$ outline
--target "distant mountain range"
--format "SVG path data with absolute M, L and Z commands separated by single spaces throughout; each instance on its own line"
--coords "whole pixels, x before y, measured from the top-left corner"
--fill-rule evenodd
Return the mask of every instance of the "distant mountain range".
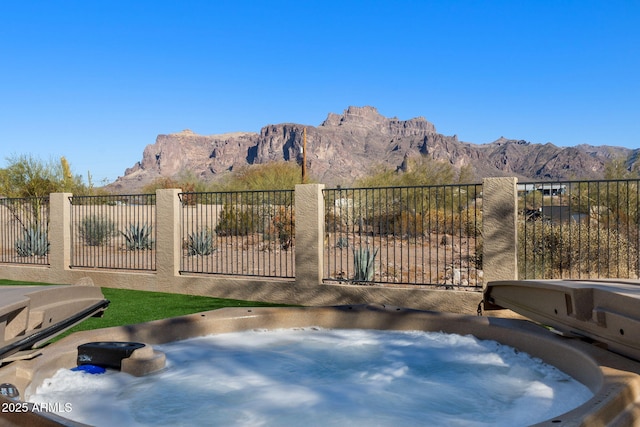
M 372 165 L 400 169 L 407 159 L 422 156 L 449 163 L 458 168 L 469 166 L 476 179 L 493 176 L 513 176 L 530 180 L 602 179 L 606 164 L 615 159 L 621 159 L 629 169 L 639 160 L 640 150 L 620 147 L 582 145 L 571 147 L 559 147 L 550 143 L 536 144 L 521 140 L 501 138 L 491 143 L 477 144 L 459 141 L 457 136 L 446 136 L 437 132 L 434 125 L 422 117 L 405 120 L 383 117 L 373 106 L 355 107 L 351 106 L 341 114 L 330 113 L 324 122 L 317 127 L 301 124 L 287 123 L 264 126 L 259 133 L 240 132 L 206 136 L 196 134 L 189 130 L 167 135 L 159 135 L 154 143 L 144 149 L 143 158 L 108 187 L 117 191 L 136 191 L 160 177 L 179 178 L 186 170 L 205 181 L 215 181 L 230 171 L 249 165 L 278 161 L 302 162 L 303 131 L 307 133 L 307 170 L 313 178 L 330 186 L 339 184 L 345 186 L 371 172 Z

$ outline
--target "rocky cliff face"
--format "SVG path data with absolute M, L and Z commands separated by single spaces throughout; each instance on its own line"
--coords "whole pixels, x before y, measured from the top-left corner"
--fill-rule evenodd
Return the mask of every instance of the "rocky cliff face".
M 436 160 L 448 162 L 456 167 L 470 166 L 477 179 L 487 176 L 517 176 L 528 180 L 602 178 L 605 164 L 613 158 L 621 158 L 629 163 L 637 161 L 638 153 L 625 148 L 582 146 L 563 148 L 550 144 L 532 144 L 526 141 L 501 138 L 489 144 L 473 144 L 459 141 L 456 136 L 447 136 L 437 133 L 435 126 L 422 117 L 405 120 L 383 117 L 374 107 L 350 107 L 341 114 L 330 113 L 324 122 L 316 127 L 290 123 L 264 126 L 259 133 L 234 133 L 205 136 L 196 134 L 188 130 L 178 133 L 158 136 L 155 143 L 146 147 L 141 161 L 125 171 L 125 175 L 109 186 L 118 191 L 135 191 L 159 177 L 178 177 L 186 172 L 208 181 L 219 179 L 227 172 L 243 166 L 284 160 L 300 163 L 302 159 L 303 133 L 305 126 L 307 131 L 307 166 L 310 175 L 329 186 L 340 184 L 347 185 L 370 172 L 372 167 L 380 165 L 398 170 L 409 157 L 426 156 Z
M 249 153 L 256 144 L 259 134 L 242 132 L 205 136 L 196 134 L 188 129 L 178 133 L 158 136 L 155 143 L 145 147 L 142 160 L 126 170 L 124 176 L 119 178 L 111 186 L 118 190 L 125 189 L 138 190 L 160 177 L 176 178 L 187 172 L 207 181 L 214 180 L 225 172 L 252 162 Z

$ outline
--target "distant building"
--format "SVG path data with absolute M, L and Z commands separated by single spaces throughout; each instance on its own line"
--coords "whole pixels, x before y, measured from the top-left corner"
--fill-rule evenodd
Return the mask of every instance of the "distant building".
M 542 193 L 542 195 L 549 196 L 563 195 L 566 194 L 566 184 L 542 183 L 537 183 L 533 184 L 517 184 L 517 191 L 522 193 L 529 194 L 534 191 L 538 191 Z
M 568 223 L 566 222 L 579 223 L 588 221 L 590 216 L 588 214 L 572 211 L 569 206 L 543 206 L 537 209 L 528 209 L 523 212 L 526 221 L 532 221 L 541 220 L 547 223 L 555 224 Z

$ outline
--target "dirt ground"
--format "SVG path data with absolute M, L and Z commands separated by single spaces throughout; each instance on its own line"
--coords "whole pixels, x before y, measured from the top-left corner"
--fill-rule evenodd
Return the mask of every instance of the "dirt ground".
M 408 284 L 431 287 L 435 285 L 444 288 L 473 288 L 482 286 L 483 280 L 476 239 L 447 235 L 431 235 L 412 238 L 402 238 L 391 236 L 376 236 L 337 232 L 325 234 L 324 276 L 326 281 L 367 285 L 375 283 L 391 286 Z M 197 273 L 275 277 L 295 277 L 295 237 L 285 245 L 277 240 L 266 239 L 259 232 L 245 236 L 217 236 L 215 243 L 215 249 L 211 255 L 189 255 L 184 247 L 181 263 L 181 271 Z M 99 268 L 145 270 L 156 270 L 156 249 L 136 250 L 127 250 L 122 242 L 114 238 L 107 246 L 88 246 L 77 242 L 72 249 L 71 267 L 80 268 Z M 372 282 L 354 282 L 354 252 L 368 247 L 372 253 L 376 252 Z M 3 250 L 3 262 L 47 264 L 47 257 L 17 257 L 12 249 Z

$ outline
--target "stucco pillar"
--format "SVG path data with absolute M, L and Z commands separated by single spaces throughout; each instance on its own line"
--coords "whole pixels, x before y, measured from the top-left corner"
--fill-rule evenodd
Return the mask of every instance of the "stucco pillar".
M 298 184 L 295 188 L 295 266 L 296 285 L 304 286 L 317 285 L 322 282 L 324 253 L 324 211 L 323 184 Z
M 157 223 L 156 262 L 156 266 L 158 290 L 161 291 L 165 288 L 169 289 L 174 278 L 179 275 L 180 265 L 180 253 L 181 249 L 180 234 L 180 224 L 181 206 L 179 198 L 180 189 L 160 189 L 156 191 L 156 219 Z
M 484 178 L 483 183 L 483 260 L 483 267 L 485 283 L 497 280 L 517 280 L 518 276 L 517 255 L 517 178 L 511 177 L 503 178 Z
M 49 217 L 48 236 L 50 244 L 49 251 L 49 260 L 51 272 L 51 276 L 56 277 L 60 275 L 62 271 L 70 269 L 71 257 L 71 205 L 69 199 L 73 193 L 51 193 L 49 200 Z

